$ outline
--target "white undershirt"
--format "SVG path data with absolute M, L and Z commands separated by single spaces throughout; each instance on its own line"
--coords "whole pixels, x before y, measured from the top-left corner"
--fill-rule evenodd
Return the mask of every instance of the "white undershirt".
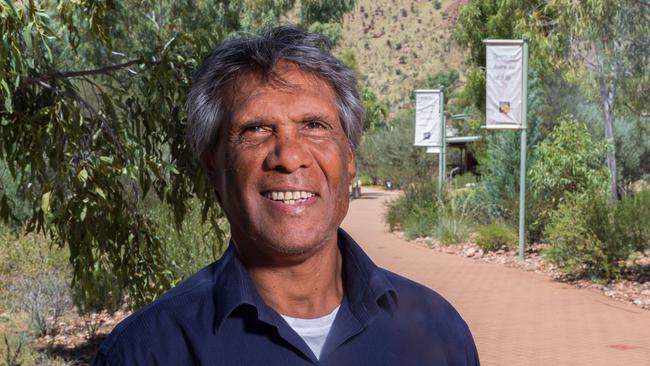
M 318 360 L 319 358 L 323 347 L 337 313 L 340 307 L 339 304 L 331 313 L 319 318 L 309 319 L 295 318 L 280 314 L 296 333 L 302 338 L 312 351 Z

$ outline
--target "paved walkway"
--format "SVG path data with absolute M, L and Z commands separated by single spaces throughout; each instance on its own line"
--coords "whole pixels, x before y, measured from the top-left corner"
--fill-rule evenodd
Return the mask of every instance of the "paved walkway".
M 415 280 L 439 292 L 457 308 L 472 330 L 483 365 L 637 365 L 650 366 L 650 311 L 612 300 L 592 290 L 579 289 L 552 280 L 545 276 L 495 264 L 481 262 L 454 255 L 442 253 L 402 240 L 387 231 L 382 218 L 384 203 L 396 194 L 364 188 L 362 198 L 351 202 L 348 215 L 342 226 L 355 238 L 378 265 Z

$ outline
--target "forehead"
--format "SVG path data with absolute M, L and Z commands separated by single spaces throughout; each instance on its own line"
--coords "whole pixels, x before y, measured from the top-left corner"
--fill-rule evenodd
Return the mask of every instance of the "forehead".
M 335 110 L 337 100 L 335 92 L 331 85 L 313 73 L 305 71 L 295 64 L 281 61 L 274 68 L 271 74 L 266 76 L 256 72 L 249 72 L 239 76 L 235 81 L 233 87 L 232 110 L 233 114 L 238 114 L 241 110 L 256 104 L 262 99 L 281 95 L 294 97 L 295 104 L 309 102 L 320 105 L 327 105 Z

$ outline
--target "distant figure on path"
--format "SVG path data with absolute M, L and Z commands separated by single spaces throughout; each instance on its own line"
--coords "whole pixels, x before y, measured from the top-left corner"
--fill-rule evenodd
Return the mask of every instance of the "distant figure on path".
M 362 107 L 353 73 L 330 54 L 328 38 L 285 26 L 269 29 L 254 37 L 225 41 L 209 54 L 195 76 L 188 99 L 189 141 L 205 169 L 231 226 L 232 239 L 222 258 L 198 272 L 118 325 L 100 348 L 94 365 L 446 365 L 479 365 L 479 359 L 468 326 L 450 304 L 432 290 L 374 265 L 354 240 L 339 227 L 348 210 L 349 186 L 356 173 L 355 154 L 362 129 Z

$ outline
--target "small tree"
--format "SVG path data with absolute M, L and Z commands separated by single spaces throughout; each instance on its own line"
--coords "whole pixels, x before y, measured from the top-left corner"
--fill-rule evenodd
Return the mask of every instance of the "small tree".
M 535 211 L 538 216 L 536 224 L 539 228 L 543 229 L 553 212 L 570 196 L 581 193 L 600 192 L 606 191 L 609 174 L 604 164 L 604 160 L 608 145 L 602 142 L 594 141 L 585 124 L 577 121 L 571 117 L 563 118 L 560 123 L 538 147 L 536 153 L 536 158 L 530 169 L 529 175 L 533 199 L 535 203 Z

